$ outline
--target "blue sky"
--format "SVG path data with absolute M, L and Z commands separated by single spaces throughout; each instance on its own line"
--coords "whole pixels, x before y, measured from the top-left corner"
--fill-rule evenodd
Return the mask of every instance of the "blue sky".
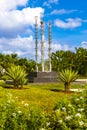
M 38 47 L 38 54 L 40 58 L 41 43 L 40 45 L 40 13 L 43 13 L 44 26 L 45 30 L 45 44 L 44 42 L 45 48 L 45 58 L 47 58 L 48 54 L 48 32 L 48 22 L 51 21 L 52 23 L 52 51 L 54 52 L 58 50 L 69 50 L 74 51 L 76 46 L 77 47 L 83 47 L 87 49 L 87 0 L 45 0 L 0 0 L 0 53 L 8 54 L 15 53 L 22 57 L 26 57 L 31 59 L 35 59 L 35 47 L 34 32 L 35 16 L 38 16 L 38 26 L 39 30 L 38 34 L 39 34 L 38 38 L 39 42 Z

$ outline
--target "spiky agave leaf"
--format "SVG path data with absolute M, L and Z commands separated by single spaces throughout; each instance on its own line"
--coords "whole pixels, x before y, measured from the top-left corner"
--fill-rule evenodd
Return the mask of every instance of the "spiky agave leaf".
M 75 81 L 78 77 L 78 72 L 76 70 L 76 72 L 70 69 L 71 70 L 68 69 L 64 69 L 66 70 L 62 70 L 59 74 L 59 77 L 61 81 L 65 83 L 65 82 L 69 83 Z
M 23 85 L 27 82 L 26 75 L 27 77 L 26 71 L 22 68 L 19 66 L 17 66 L 13 64 L 11 64 L 11 65 L 7 70 L 5 74 L 7 77 L 9 79 L 13 81 L 14 86 L 17 86 L 17 88 L 20 84 L 22 86 Z
M 62 70 L 59 74 L 59 77 L 62 82 L 64 82 L 65 87 L 65 91 L 70 91 L 70 83 L 74 81 L 78 78 L 78 72 L 76 71 L 77 72 L 70 70 L 72 69 L 68 70 L 70 69 L 64 69 L 66 70 Z

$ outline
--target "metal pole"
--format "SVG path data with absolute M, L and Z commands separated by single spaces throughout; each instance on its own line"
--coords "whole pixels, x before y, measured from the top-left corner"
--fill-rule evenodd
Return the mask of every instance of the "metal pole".
M 49 63 L 49 71 L 51 72 L 52 71 L 51 58 L 51 51 L 52 39 L 52 26 L 51 22 L 49 22 L 48 27 L 48 45 L 49 43 L 48 51 Z
M 37 22 L 38 18 L 39 17 L 35 16 L 35 48 L 36 54 L 35 55 L 36 67 L 36 72 L 38 72 L 38 64 L 37 66 L 38 62 L 38 26 Z
M 41 62 L 42 68 L 42 72 L 44 72 L 44 23 L 42 19 L 41 20 L 40 22 L 41 26 Z

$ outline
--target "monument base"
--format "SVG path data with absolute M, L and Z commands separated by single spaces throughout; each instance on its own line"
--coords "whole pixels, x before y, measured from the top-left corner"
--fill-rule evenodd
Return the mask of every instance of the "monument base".
M 35 83 L 38 82 L 36 83 L 41 82 L 45 83 L 48 82 L 58 82 L 57 77 L 58 79 L 58 72 L 53 71 L 51 72 L 30 72 L 28 78 L 29 82 L 34 83 Z

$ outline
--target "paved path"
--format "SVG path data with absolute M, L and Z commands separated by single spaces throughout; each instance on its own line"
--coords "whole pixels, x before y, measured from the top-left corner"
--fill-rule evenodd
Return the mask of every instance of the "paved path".
M 82 82 L 86 82 L 87 84 L 87 79 L 78 79 L 75 81 Z

